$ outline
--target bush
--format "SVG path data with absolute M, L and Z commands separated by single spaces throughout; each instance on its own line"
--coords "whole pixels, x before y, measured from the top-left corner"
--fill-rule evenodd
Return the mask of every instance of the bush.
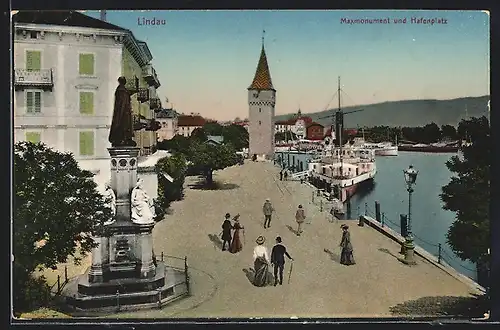
M 182 199 L 184 195 L 183 192 L 183 187 L 187 170 L 186 157 L 181 153 L 177 153 L 169 157 L 164 157 L 157 162 L 156 169 L 158 180 L 158 196 L 155 207 L 163 216 L 166 209 L 170 206 L 171 202 Z M 170 175 L 174 180 L 172 183 L 165 178 L 164 173 Z

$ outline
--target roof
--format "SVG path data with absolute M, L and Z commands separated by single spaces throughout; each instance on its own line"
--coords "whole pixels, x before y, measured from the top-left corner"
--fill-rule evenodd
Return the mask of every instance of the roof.
M 224 142 L 224 137 L 222 136 L 216 136 L 208 135 L 207 137 L 207 141 L 211 141 L 216 143 L 219 144 L 220 144 Z
M 308 122 L 307 128 L 311 127 L 312 126 L 320 126 L 324 128 L 324 125 L 321 124 L 316 122 L 310 122 L 309 124 Z
M 204 125 L 207 121 L 202 117 L 198 115 L 182 115 L 178 117 L 178 126 L 193 126 L 200 127 Z
M 178 116 L 177 112 L 173 109 L 162 109 L 157 113 L 156 118 L 174 118 Z
M 20 11 L 14 15 L 11 20 L 15 23 L 38 24 L 53 25 L 67 26 L 84 27 L 129 32 L 129 30 L 123 28 L 115 25 L 83 14 L 77 11 L 47 11 Z
M 275 122 L 276 125 L 288 125 L 292 126 L 295 125 L 298 120 L 302 120 L 307 124 L 313 123 L 312 122 L 312 118 L 307 116 L 302 116 L 304 117 L 294 117 L 286 120 L 278 121 Z
M 266 55 L 265 50 L 263 44 L 260 57 L 257 67 L 255 75 L 252 83 L 248 89 L 265 90 L 274 90 L 269 69 Z

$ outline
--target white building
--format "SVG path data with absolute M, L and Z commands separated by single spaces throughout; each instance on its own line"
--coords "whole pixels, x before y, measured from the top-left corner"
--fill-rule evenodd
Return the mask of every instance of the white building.
M 178 116 L 177 112 L 173 109 L 163 109 L 158 112 L 156 116 L 156 120 L 161 124 L 161 128 L 156 131 L 157 137 L 157 141 L 160 142 L 164 140 L 169 140 L 179 133 L 178 120 Z
M 148 64 L 152 57 L 128 30 L 74 11 L 56 12 L 31 12 L 21 11 L 12 17 L 15 23 L 14 36 L 14 137 L 16 142 L 26 140 L 34 142 L 40 141 L 60 151 L 71 152 L 83 168 L 94 170 L 109 167 L 108 138 L 114 104 L 114 93 L 117 86 L 117 78 L 124 75 L 133 86 L 135 80 L 126 75 L 137 74 L 137 70 L 130 70 L 131 62 L 139 68 Z M 140 107 L 142 102 L 149 102 L 140 97 L 133 97 L 133 107 Z M 138 99 L 142 100 L 136 105 Z
M 191 136 L 192 133 L 195 129 L 204 127 L 203 126 L 207 121 L 202 117 L 199 115 L 191 114 L 193 115 L 182 115 L 178 116 L 178 134 L 187 137 Z

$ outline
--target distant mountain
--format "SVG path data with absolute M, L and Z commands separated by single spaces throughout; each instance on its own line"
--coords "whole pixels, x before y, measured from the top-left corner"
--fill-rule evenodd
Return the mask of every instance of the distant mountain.
M 344 127 L 351 128 L 366 126 L 370 127 L 375 126 L 422 126 L 433 122 L 440 126 L 445 124 L 456 126 L 460 121 L 466 117 L 466 109 L 469 117 L 480 117 L 487 114 L 487 103 L 489 99 L 488 95 L 484 96 L 460 98 L 448 100 L 412 100 L 396 101 L 341 108 L 346 112 L 359 109 L 365 110 L 350 114 L 346 114 L 344 118 Z M 320 118 L 331 115 L 336 108 L 324 111 L 311 113 L 303 113 L 303 115 L 310 116 L 314 121 L 326 126 L 332 125 L 333 118 Z M 275 120 L 286 120 L 295 114 L 287 114 L 275 116 Z

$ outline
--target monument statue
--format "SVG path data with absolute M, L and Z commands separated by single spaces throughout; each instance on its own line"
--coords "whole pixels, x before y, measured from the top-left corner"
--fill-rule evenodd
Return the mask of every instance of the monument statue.
M 139 178 L 135 187 L 132 191 L 131 198 L 132 222 L 139 224 L 149 224 L 154 222 L 155 213 L 153 207 L 153 199 L 149 197 L 143 188 L 143 180 Z
M 137 145 L 133 140 L 133 124 L 130 92 L 128 90 L 125 86 L 126 82 L 126 77 L 119 77 L 118 82 L 119 84 L 115 92 L 115 98 L 112 121 L 108 140 L 112 145 L 112 147 L 119 147 L 123 146 L 134 147 Z
M 106 225 L 111 224 L 115 222 L 116 208 L 116 196 L 112 188 L 111 189 L 111 184 L 110 182 L 106 182 L 105 186 L 106 190 L 105 189 L 104 195 L 105 205 L 111 209 L 113 217 L 109 220 L 104 223 Z

